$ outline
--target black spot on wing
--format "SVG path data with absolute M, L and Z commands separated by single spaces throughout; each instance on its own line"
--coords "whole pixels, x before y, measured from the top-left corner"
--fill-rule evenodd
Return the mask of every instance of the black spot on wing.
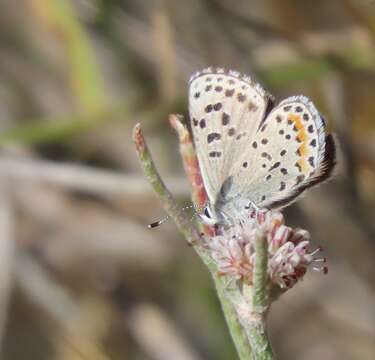
M 334 168 L 336 164 L 336 149 L 335 142 L 333 136 L 330 134 L 325 136 L 325 149 L 323 159 L 318 168 L 313 173 L 310 179 L 306 183 L 303 190 L 316 184 L 323 181 L 327 180 L 332 174 Z
M 281 168 L 280 171 L 283 175 L 287 175 L 288 173 L 287 169 L 285 168 Z
M 241 93 L 238 93 L 237 98 L 239 102 L 244 102 L 246 99 L 246 95 Z
M 222 103 L 220 102 L 216 103 L 213 107 L 213 108 L 215 111 L 219 111 L 222 107 Z
M 220 140 L 221 139 L 221 135 L 219 133 L 213 132 L 215 133 L 211 133 L 207 135 L 207 142 L 210 143 L 216 140 Z
M 224 112 L 223 111 L 222 118 L 222 125 L 225 126 L 229 124 L 230 120 L 230 115 Z
M 209 151 L 209 156 L 213 158 L 217 158 L 221 157 L 221 152 L 217 151 L 211 151 L 210 153 Z
M 228 97 L 232 97 L 234 95 L 235 89 L 227 89 L 225 92 L 225 96 Z
M 269 169 L 269 171 L 271 171 L 279 167 L 281 163 L 278 161 L 279 162 L 275 162 Z
M 281 208 L 286 206 L 289 204 L 304 191 L 308 188 L 328 179 L 332 174 L 334 168 L 336 164 L 336 149 L 335 142 L 333 136 L 330 134 L 326 135 L 325 142 L 325 150 L 323 160 L 320 165 L 318 169 L 315 170 L 308 180 L 304 182 L 301 186 L 296 185 L 293 191 L 286 197 L 282 199 L 267 204 L 267 207 L 272 208 Z
M 266 152 L 264 152 L 260 155 L 264 158 L 265 158 L 270 161 L 271 159 L 272 161 L 272 156 Z

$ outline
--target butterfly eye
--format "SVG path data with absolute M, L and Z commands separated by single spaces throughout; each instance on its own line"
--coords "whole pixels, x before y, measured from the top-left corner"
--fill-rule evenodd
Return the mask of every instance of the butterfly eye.
M 204 213 L 207 218 L 211 219 L 211 215 L 207 206 L 204 210 Z

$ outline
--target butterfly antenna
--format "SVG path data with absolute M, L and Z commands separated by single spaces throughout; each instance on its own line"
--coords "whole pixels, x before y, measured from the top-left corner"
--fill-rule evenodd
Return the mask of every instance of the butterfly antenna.
M 157 221 L 152 223 L 147 226 L 149 229 L 157 227 L 161 225 L 166 221 L 168 220 L 170 216 L 168 215 L 163 218 Z
M 147 227 L 150 229 L 157 227 L 161 225 L 169 219 L 171 217 L 168 215 L 163 218 L 159 220 L 148 225 Z M 181 211 L 185 211 L 188 209 L 194 208 L 194 213 L 190 221 L 192 221 L 197 214 L 197 212 L 199 209 L 198 205 L 192 204 L 181 208 Z

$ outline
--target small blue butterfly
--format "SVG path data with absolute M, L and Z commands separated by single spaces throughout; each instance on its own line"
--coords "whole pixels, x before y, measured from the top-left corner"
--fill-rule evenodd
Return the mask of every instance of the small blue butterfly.
M 227 71 L 223 69 L 208 68 L 192 76 L 189 83 L 189 108 L 192 131 L 202 177 L 209 200 L 201 217 L 207 224 L 233 224 L 249 216 L 249 210 L 282 208 L 290 204 L 306 189 L 328 178 L 331 174 L 336 162 L 335 142 L 332 135 L 327 133 L 325 121 L 310 100 L 304 96 L 295 96 L 285 99 L 275 106 L 273 97 L 248 76 L 243 76 L 235 71 Z

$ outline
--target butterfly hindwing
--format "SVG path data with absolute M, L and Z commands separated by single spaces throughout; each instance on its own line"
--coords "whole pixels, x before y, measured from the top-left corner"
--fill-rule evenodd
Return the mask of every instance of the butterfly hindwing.
M 270 112 L 259 127 L 247 149 L 236 165 L 236 178 L 233 183 L 237 185 L 230 190 L 234 193 L 240 193 L 242 198 L 252 201 L 258 208 L 279 208 L 287 205 L 295 199 L 306 188 L 325 179 L 331 172 L 335 163 L 334 144 L 332 135 L 327 135 L 325 122 L 311 101 L 303 96 L 295 96 L 284 100 Z M 246 169 L 242 166 L 246 161 L 248 164 Z

